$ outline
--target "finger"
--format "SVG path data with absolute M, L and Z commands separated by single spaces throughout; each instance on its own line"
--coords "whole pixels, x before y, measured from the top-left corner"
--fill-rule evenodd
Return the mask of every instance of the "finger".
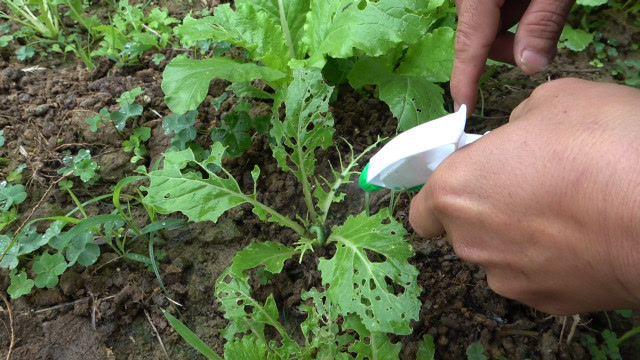
M 465 2 L 457 1 L 458 7 L 458 26 L 455 41 L 455 53 L 450 85 L 456 111 L 463 103 L 469 107 L 469 114 L 473 112 L 476 103 L 478 82 L 483 71 L 490 50 L 500 26 L 500 7 L 504 1 L 496 0 L 466 0 Z
M 409 222 L 416 233 L 422 237 L 429 238 L 441 235 L 445 232 L 443 225 L 435 215 L 429 203 L 428 194 L 424 187 L 411 201 L 409 216 Z
M 500 28 L 489 53 L 489 58 L 498 61 L 511 64 L 516 65 L 514 57 L 513 47 L 515 35 L 508 30 L 519 22 L 524 13 L 528 7 L 530 2 L 529 0 L 520 0 L 518 1 L 506 1 L 500 10 Z
M 547 67 L 555 55 L 557 50 L 557 43 L 565 23 L 568 14 L 575 0 L 533 0 L 524 14 L 517 29 L 514 42 L 514 56 L 517 64 L 524 73 L 529 74 L 534 74 Z

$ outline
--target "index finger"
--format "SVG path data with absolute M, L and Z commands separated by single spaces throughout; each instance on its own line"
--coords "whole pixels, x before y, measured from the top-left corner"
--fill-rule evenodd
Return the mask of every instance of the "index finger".
M 478 82 L 483 72 L 488 55 L 499 29 L 500 23 L 500 10 L 505 0 L 457 0 L 458 16 L 458 26 L 454 45 L 455 53 L 450 85 L 456 112 L 461 104 L 467 104 L 471 113 L 476 103 Z

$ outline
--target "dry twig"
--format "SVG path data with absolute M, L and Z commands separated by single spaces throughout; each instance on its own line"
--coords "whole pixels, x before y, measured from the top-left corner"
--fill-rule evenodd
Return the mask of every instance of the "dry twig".
M 144 313 L 154 332 L 157 338 L 166 358 L 170 360 L 170 358 L 157 329 L 153 323 L 151 318 L 147 310 L 143 308 L 144 312 Z
M 10 342 L 8 352 L 6 358 L 8 360 L 10 360 L 13 348 L 15 344 L 15 333 L 13 313 L 9 302 L 4 294 L 5 293 L 0 292 L 0 297 L 5 304 L 9 316 L 10 330 Z

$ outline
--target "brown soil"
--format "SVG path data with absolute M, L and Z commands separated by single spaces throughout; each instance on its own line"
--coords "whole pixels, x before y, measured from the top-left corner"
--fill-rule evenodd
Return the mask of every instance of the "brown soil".
M 83 200 L 109 192 L 109 187 L 125 176 L 133 174 L 134 166 L 129 161 L 131 155 L 122 151 L 124 137 L 105 125 L 93 134 L 85 121 L 104 107 L 114 109 L 121 92 L 140 86 L 146 93 L 145 113 L 137 122 L 154 128 L 144 165 L 150 167 L 170 143 L 161 126 L 161 119 L 169 114 L 160 88 L 163 67 L 174 54 L 166 49 L 167 61 L 156 66 L 148 53 L 137 67 L 116 68 L 105 59 L 95 71 L 87 72 L 81 64 L 69 64 L 59 60 L 37 59 L 32 65 L 19 62 L 7 50 L 0 54 L 0 128 L 4 130 L 6 145 L 0 149 L 0 157 L 11 158 L 13 164 L 27 164 L 23 180 L 30 198 L 19 209 L 26 216 L 42 198 L 32 218 L 63 213 L 75 207 L 67 193 L 54 186 L 65 150 L 89 149 L 100 166 L 101 181 L 88 189 L 77 183 L 74 189 Z M 175 308 L 163 294 L 153 274 L 140 264 L 119 259 L 105 246 L 98 263 L 87 268 L 76 265 L 64 274 L 57 289 L 37 290 L 10 303 L 16 335 L 13 359 L 157 359 L 165 357 L 159 338 L 171 359 L 193 358 L 197 353 L 168 325 L 159 308 Z M 469 344 L 480 341 L 490 359 L 500 355 L 512 359 L 582 359 L 590 357 L 578 340 L 587 335 L 596 336 L 609 326 L 605 313 L 583 314 L 571 344 L 565 342 L 572 320 L 549 316 L 495 294 L 488 288 L 484 270 L 459 260 L 445 238 L 417 239 L 412 242 L 417 254 L 410 260 L 420 271 L 422 309 L 412 335 L 393 339 L 403 344 L 402 359 L 414 359 L 423 334 L 435 337 L 438 359 L 463 359 Z M 227 324 L 213 295 L 215 278 L 229 265 L 234 254 L 252 242 L 271 240 L 289 244 L 296 240 L 293 233 L 274 224 L 263 224 L 247 208 L 239 207 L 224 214 L 218 223 L 199 223 L 165 234 L 166 242 L 157 248 L 167 251 L 159 265 L 163 280 L 173 299 L 183 305 L 180 319 L 217 352 L 222 353 L 223 339 L 219 331 Z M 485 115 L 472 118 L 467 131 L 480 133 L 505 123 L 511 110 L 530 93 L 537 83 L 568 76 L 613 82 L 610 63 L 596 72 L 588 63 L 594 56 L 593 51 L 578 53 L 561 50 L 557 59 L 547 72 L 532 78 L 520 74 L 518 70 L 501 67 L 484 85 Z M 341 86 L 338 99 L 332 106 L 338 137 L 346 138 L 359 152 L 380 135 L 394 134 L 396 123 L 385 104 Z M 300 189 L 292 177 L 278 171 L 265 139 L 256 138 L 250 152 L 226 164 L 242 185 L 251 187 L 250 171 L 256 163 L 263 171 L 257 188 L 263 202 L 289 215 L 304 208 Z M 312 258 L 327 250 L 321 250 L 302 263 L 286 262 L 285 270 L 255 292 L 259 299 L 272 293 L 285 315 L 283 322 L 293 327 L 303 320 L 296 317 L 300 291 L 320 283 Z M 605 37 L 617 39 L 620 56 L 635 56 L 630 45 L 640 43 L 640 34 L 619 11 L 603 12 Z M 233 106 L 234 100 L 227 100 L 219 111 L 207 104 L 224 90 L 225 83 L 215 81 L 198 117 L 196 127 L 206 129 L 219 125 L 221 116 Z M 363 208 L 363 194 L 354 184 L 346 186 L 347 202 L 333 209 L 336 224 Z M 0 355 L 6 354 L 10 341 L 8 308 L 0 303 Z M 640 323 L 637 318 L 626 320 L 613 313 L 607 314 L 618 335 Z M 329 171 L 328 163 L 338 160 L 335 151 L 318 155 L 318 171 Z M 407 225 L 408 199 L 402 196 L 396 208 L 395 218 Z M 389 192 L 372 195 L 373 212 L 389 205 Z M 5 291 L 9 285 L 7 271 L 0 270 L 0 290 Z M 627 347 L 624 359 L 639 358 L 635 348 Z M 89 214 L 100 214 L 104 203 L 88 207 Z M 46 69 L 32 72 L 23 71 L 24 67 L 38 64 Z M 133 252 L 146 253 L 146 244 L 133 244 Z M 1 181 L 13 168 L 0 168 Z M 348 148 L 340 144 L 342 155 Z

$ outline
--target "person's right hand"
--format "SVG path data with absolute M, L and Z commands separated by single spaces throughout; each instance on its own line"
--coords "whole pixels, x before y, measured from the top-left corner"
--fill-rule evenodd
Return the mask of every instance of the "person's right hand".
M 458 11 L 458 25 L 455 42 L 455 56 L 450 84 L 456 112 L 462 103 L 468 106 L 469 114 L 473 112 L 477 98 L 478 83 L 488 58 L 516 65 L 526 74 L 534 74 L 546 67 L 556 54 L 558 40 L 563 28 L 566 18 L 575 0 L 455 0 Z M 519 21 L 519 25 L 515 35 L 506 31 Z
M 445 232 L 461 259 L 481 266 L 485 269 L 489 286 L 497 293 L 552 314 L 564 315 L 592 311 L 640 307 L 640 165 L 640 114 L 637 109 L 640 99 L 640 90 L 625 86 L 572 79 L 561 79 L 542 84 L 512 112 L 510 122 L 451 154 L 438 166 L 422 189 L 412 200 L 409 217 L 413 230 L 427 239 Z

